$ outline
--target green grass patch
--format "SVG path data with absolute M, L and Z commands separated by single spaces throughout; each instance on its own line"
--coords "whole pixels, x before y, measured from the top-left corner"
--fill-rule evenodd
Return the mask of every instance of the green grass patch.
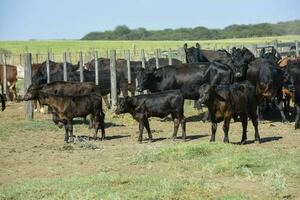
M 182 160 L 190 160 L 193 164 L 186 164 L 185 169 L 192 168 L 190 169 L 198 168 L 198 170 L 202 170 L 204 168 L 210 167 L 214 174 L 220 174 L 229 176 L 240 175 L 250 177 L 255 175 L 259 175 L 268 170 L 273 169 L 281 169 L 283 174 L 291 177 L 293 176 L 300 177 L 300 152 L 296 150 L 290 151 L 288 152 L 280 148 L 265 149 L 254 146 L 249 147 L 237 145 L 217 143 L 212 143 L 202 142 L 204 143 L 192 144 L 176 144 L 154 149 L 144 149 L 133 156 L 132 164 L 145 164 L 153 162 L 165 161 L 163 162 Z
M 182 45 L 186 42 L 190 45 L 195 45 L 196 42 L 200 42 L 201 46 L 206 49 L 221 48 L 225 48 L 231 45 L 237 45 L 239 46 L 244 45 L 259 44 L 270 43 L 275 40 L 278 40 L 278 42 L 291 42 L 296 40 L 300 40 L 300 35 L 287 35 L 285 36 L 257 37 L 249 38 L 226 39 L 216 40 L 187 41 L 106 41 L 97 40 L 93 41 L 71 40 L 61 40 L 57 41 L 53 40 L 45 41 L 0 41 L 0 46 L 4 49 L 13 53 L 21 53 L 27 51 L 33 53 L 44 53 L 50 50 L 57 54 L 61 54 L 65 51 L 73 51 L 71 52 L 86 51 L 96 49 L 100 51 L 100 55 L 104 56 L 107 49 L 115 49 L 119 50 L 117 54 L 123 54 L 123 49 L 131 49 L 131 51 L 134 47 L 137 49 L 144 49 L 147 51 L 154 51 L 155 48 L 166 49 L 170 48 L 174 49 L 184 46 Z
M 139 176 L 117 173 L 106 173 L 102 172 L 101 174 L 90 176 L 77 176 L 66 178 L 47 179 L 30 181 L 18 184 L 0 185 L 0 199 L 114 199 L 151 199 L 155 200 L 160 199 L 203 199 L 206 195 L 201 185 L 195 183 L 182 178 L 168 178 L 152 175 L 151 176 L 145 175 Z
M 46 132 L 56 132 L 61 130 L 56 126 L 54 124 L 51 120 L 45 120 L 39 121 L 41 120 L 27 121 L 24 120 L 20 121 L 0 122 L 0 140 L 4 140 L 8 138 L 11 134 L 12 135 L 23 133 L 38 134 L 42 134 Z

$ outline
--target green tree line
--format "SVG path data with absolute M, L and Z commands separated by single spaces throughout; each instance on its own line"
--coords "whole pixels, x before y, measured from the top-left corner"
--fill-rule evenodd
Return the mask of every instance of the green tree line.
M 124 25 L 117 26 L 114 30 L 110 31 L 98 32 L 91 32 L 85 35 L 81 40 L 213 40 L 218 39 L 241 38 L 257 37 L 272 36 L 278 36 L 292 34 L 300 34 L 300 20 L 293 20 L 295 21 L 281 22 L 274 24 L 268 23 L 264 23 L 249 25 L 231 25 L 226 27 L 222 29 L 210 29 L 201 26 L 193 28 L 164 29 L 162 30 L 148 30 L 144 28 L 131 29 Z

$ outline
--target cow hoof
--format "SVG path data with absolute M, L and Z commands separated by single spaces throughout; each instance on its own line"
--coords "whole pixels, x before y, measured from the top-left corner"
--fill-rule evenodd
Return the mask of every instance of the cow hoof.
M 246 140 L 241 140 L 241 145 L 245 145 L 246 144 Z
M 68 143 L 70 143 L 74 142 L 74 138 L 72 137 L 71 136 L 68 140 Z
M 153 139 L 149 139 L 149 143 L 152 143 L 153 141 Z
M 282 123 L 288 123 L 290 122 L 286 119 L 284 119 L 283 118 Z
M 229 140 L 228 139 L 224 139 L 223 142 L 225 143 L 229 143 Z
M 261 144 L 261 143 L 260 139 L 255 139 L 255 144 Z

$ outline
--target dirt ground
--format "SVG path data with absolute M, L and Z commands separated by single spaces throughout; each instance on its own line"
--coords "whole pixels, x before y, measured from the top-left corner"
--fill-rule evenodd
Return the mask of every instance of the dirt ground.
M 64 129 L 57 128 L 49 119 L 51 119 L 50 115 L 35 113 L 35 120 L 39 122 L 28 127 L 22 126 L 27 123 L 24 119 L 24 103 L 8 103 L 6 111 L 0 113 L 0 118 L 2 126 L 11 123 L 13 124 L 6 129 L 0 129 L 6 131 L 5 135 L 0 141 L 0 185 L 19 183 L 34 179 L 39 179 L 71 176 L 75 174 L 84 175 L 91 175 L 101 171 L 130 172 L 136 174 L 148 174 L 150 171 L 138 165 L 128 165 L 128 162 L 122 162 L 123 158 L 134 155 L 139 151 L 145 148 L 154 148 L 169 144 L 178 143 L 184 143 L 179 139 L 174 142 L 168 139 L 171 135 L 173 130 L 173 124 L 171 121 L 158 119 L 151 119 L 150 126 L 153 132 L 154 143 L 149 143 L 145 140 L 142 145 L 137 142 L 137 136 L 138 124 L 128 116 L 114 117 L 107 113 L 106 122 L 106 130 L 107 140 L 103 141 L 96 141 L 100 149 L 92 150 L 82 149 L 75 145 L 66 145 L 63 140 L 64 138 Z M 294 123 L 284 124 L 280 122 L 274 122 L 266 121 L 259 124 L 259 129 L 262 140 L 262 144 L 257 144 L 253 143 L 254 133 L 252 124 L 249 121 L 248 132 L 248 141 L 247 148 L 257 150 L 256 146 L 259 145 L 259 148 L 276 149 L 276 148 L 300 151 L 300 132 L 294 130 Z M 210 141 L 210 122 L 203 123 L 194 115 L 187 115 L 187 134 L 188 138 L 185 143 L 198 143 Z M 228 179 L 225 176 L 224 179 L 220 178 L 219 181 L 228 186 L 233 191 L 240 191 L 252 193 L 262 192 L 258 185 L 253 183 L 246 186 L 242 181 Z M 241 123 L 231 123 L 229 138 L 231 142 L 238 143 L 241 138 Z M 74 134 L 78 136 L 93 136 L 93 131 L 88 129 L 86 125 L 74 125 Z M 151 170 L 157 174 L 165 175 L 167 170 L 172 170 L 171 164 L 166 163 L 162 163 L 158 166 L 152 163 Z M 293 180 L 297 184 L 291 184 L 289 191 L 293 198 L 297 199 L 300 195 L 299 180 Z M 220 142 L 223 140 L 222 124 L 219 123 L 216 140 Z M 181 129 L 179 129 L 178 136 L 181 136 Z M 148 137 L 144 132 L 144 139 Z M 45 122 L 46 126 L 41 125 Z

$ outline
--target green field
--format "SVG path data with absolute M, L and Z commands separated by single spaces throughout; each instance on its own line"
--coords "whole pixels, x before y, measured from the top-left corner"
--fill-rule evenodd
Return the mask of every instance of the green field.
M 261 44 L 270 43 L 275 40 L 278 40 L 278 42 L 291 42 L 296 40 L 300 40 L 300 35 L 288 35 L 286 36 L 264 37 L 231 39 L 217 40 L 188 41 L 92 41 L 72 40 L 48 41 L 0 41 L 0 48 L 5 49 L 9 51 L 14 54 L 25 52 L 38 53 L 44 53 L 49 50 L 56 54 L 60 54 L 66 51 L 76 52 L 81 51 L 88 51 L 97 49 L 104 52 L 108 49 L 118 49 L 116 50 L 133 49 L 135 45 L 135 49 L 144 49 L 147 51 L 153 50 L 157 48 L 166 49 L 171 48 L 173 49 L 181 47 L 186 42 L 190 45 L 194 45 L 196 42 L 200 42 L 203 48 L 213 49 L 214 48 L 225 48 L 232 45 L 238 46 L 256 44 Z
M 71 52 L 71 60 L 67 60 L 73 63 L 77 63 L 79 59 L 79 52 L 82 51 L 84 60 L 85 61 L 92 59 L 92 52 L 97 49 L 99 57 L 109 57 L 109 50 L 116 50 L 117 56 L 119 58 L 125 58 L 124 50 L 131 50 L 131 58 L 134 60 L 140 60 L 140 48 L 145 50 L 146 59 L 154 56 L 155 49 L 159 48 L 161 52 L 165 51 L 165 54 L 160 57 L 167 56 L 167 51 L 170 47 L 172 50 L 176 50 L 181 47 L 186 43 L 190 46 L 195 45 L 196 42 L 200 42 L 201 48 L 214 50 L 217 49 L 227 49 L 233 46 L 239 47 L 244 46 L 262 44 L 272 44 L 276 40 L 279 42 L 293 42 L 300 39 L 300 35 L 288 35 L 286 36 L 263 37 L 245 38 L 234 39 L 212 40 L 190 41 L 98 41 L 67 40 L 31 41 L 0 41 L 0 53 L 4 52 L 8 55 L 7 60 L 8 63 L 14 65 L 22 65 L 22 53 L 29 52 L 33 54 L 33 62 L 36 63 L 41 62 L 46 60 L 46 56 L 48 51 L 54 56 L 49 58 L 61 63 L 63 60 L 63 52 Z M 176 59 L 182 59 L 182 54 L 172 55 Z

